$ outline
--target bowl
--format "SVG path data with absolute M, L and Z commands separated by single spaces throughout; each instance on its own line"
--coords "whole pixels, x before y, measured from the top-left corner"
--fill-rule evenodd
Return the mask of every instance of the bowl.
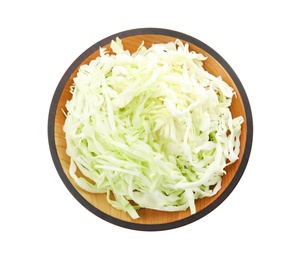
M 252 146 L 253 130 L 252 113 L 247 95 L 242 84 L 234 71 L 226 61 L 213 49 L 203 42 L 189 35 L 173 30 L 158 28 L 138 28 L 117 33 L 105 38 L 94 44 L 82 53 L 70 66 L 62 77 L 54 93 L 50 107 L 48 121 L 48 138 L 51 155 L 57 171 L 61 179 L 69 191 L 79 203 L 96 216 L 115 225 L 133 230 L 152 231 L 166 230 L 180 227 L 201 219 L 215 209 L 227 198 L 237 185 L 245 170 L 248 162 Z M 80 188 L 70 176 L 68 172 L 70 159 L 66 152 L 65 134 L 63 130 L 63 125 L 65 120 L 65 116 L 62 110 L 65 110 L 66 101 L 71 98 L 70 89 L 79 67 L 83 64 L 87 64 L 98 56 L 100 47 L 105 47 L 110 51 L 110 42 L 117 37 L 122 39 L 124 47 L 133 53 L 136 50 L 143 40 L 146 47 L 150 47 L 154 43 L 166 43 L 178 39 L 189 44 L 190 50 L 201 53 L 208 58 L 204 62 L 204 68 L 210 73 L 216 76 L 221 76 L 223 80 L 231 86 L 236 93 L 237 98 L 233 99 L 230 109 L 232 113 L 233 117 L 241 115 L 244 119 L 240 140 L 240 146 L 239 159 L 234 163 L 225 168 L 226 174 L 223 176 L 221 188 L 217 194 L 211 197 L 206 197 L 195 201 L 196 210 L 196 214 L 191 214 L 189 209 L 185 211 L 171 212 L 161 211 L 149 209 L 139 209 L 140 218 L 136 219 L 132 219 L 127 213 L 114 208 L 107 202 L 105 194 L 98 194 L 90 193 Z

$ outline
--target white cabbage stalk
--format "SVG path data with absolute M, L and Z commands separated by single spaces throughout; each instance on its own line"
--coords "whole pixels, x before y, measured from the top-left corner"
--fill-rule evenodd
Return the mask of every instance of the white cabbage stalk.
M 66 134 L 67 152 L 71 159 L 69 172 L 78 185 L 85 190 L 95 193 L 107 193 L 107 200 L 115 208 L 126 211 L 134 219 L 139 217 L 137 211 L 140 207 L 166 211 L 179 211 L 190 209 L 191 214 L 196 213 L 195 200 L 216 194 L 220 190 L 222 177 L 226 173 L 224 168 L 238 159 L 242 117 L 233 118 L 229 109 L 235 92 L 219 77 L 215 77 L 203 69 L 203 62 L 206 58 L 201 54 L 189 51 L 189 46 L 179 40 L 163 44 L 155 44 L 147 49 L 143 42 L 136 52 L 132 54 L 123 48 L 122 41 L 118 38 L 111 42 L 112 54 L 101 48 L 100 55 L 88 65 L 81 66 L 71 88 L 72 98 L 66 105 L 67 110 L 64 130 Z M 84 177 L 79 177 L 76 173 L 78 168 Z

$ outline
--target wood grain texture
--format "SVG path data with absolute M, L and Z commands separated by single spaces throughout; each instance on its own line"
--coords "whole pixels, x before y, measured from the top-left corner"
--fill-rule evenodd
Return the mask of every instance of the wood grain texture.
M 66 146 L 63 128 L 65 117 L 62 111 L 65 110 L 66 101 L 71 98 L 70 89 L 78 69 L 78 66 L 69 77 L 66 82 L 58 101 L 54 118 L 54 139 L 59 160 L 63 170 L 70 182 L 83 198 L 97 209 L 106 214 L 120 220 L 132 223 L 149 225 L 170 223 L 190 217 L 190 210 L 175 212 L 167 212 L 144 209 L 139 210 L 140 219 L 134 220 L 125 212 L 117 210 L 107 203 L 105 194 L 92 194 L 85 191 L 78 187 L 69 175 L 68 171 L 70 158 L 65 153 Z M 223 80 L 227 82 L 230 86 L 234 88 L 237 97 L 232 100 L 231 111 L 234 117 L 241 115 L 245 120 L 242 126 L 242 132 L 240 140 L 241 144 L 239 157 L 240 159 L 226 169 L 227 174 L 223 178 L 222 187 L 218 193 L 212 197 L 200 199 L 196 201 L 196 206 L 197 212 L 201 211 L 217 200 L 232 181 L 242 160 L 243 154 L 245 150 L 247 134 L 247 119 L 243 101 L 237 87 L 232 78 L 226 70 L 216 59 L 203 49 L 196 45 L 190 43 L 190 50 L 203 54 L 208 58 L 204 63 L 204 67 L 207 71 L 216 76 L 222 76 Z M 143 34 L 130 36 L 123 38 L 124 47 L 132 52 L 136 50 L 143 40 L 146 47 L 150 47 L 154 43 L 163 43 L 176 40 L 173 36 L 169 36 L 156 34 Z M 87 64 L 99 55 L 99 51 L 97 50 L 85 58 L 81 64 Z M 105 47 L 110 50 L 109 43 Z

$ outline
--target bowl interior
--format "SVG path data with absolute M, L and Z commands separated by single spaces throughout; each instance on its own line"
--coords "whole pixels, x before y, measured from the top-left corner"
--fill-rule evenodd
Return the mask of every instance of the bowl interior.
M 99 212 L 104 216 L 109 216 L 113 219 L 121 220 L 123 222 L 147 225 L 159 225 L 183 220 L 187 218 L 192 217 L 189 210 L 177 212 L 169 212 L 157 211 L 149 209 L 140 209 L 138 212 L 141 218 L 134 220 L 125 212 L 117 210 L 107 203 L 106 194 L 92 194 L 85 191 L 78 187 L 68 173 L 70 159 L 66 154 L 65 134 L 63 131 L 63 125 L 66 117 L 62 111 L 66 111 L 65 105 L 67 100 L 71 99 L 70 88 L 79 66 L 83 64 L 88 64 L 91 60 L 96 58 L 99 54 L 99 50 L 97 49 L 90 53 L 86 53 L 82 58 L 81 64 L 72 69 L 65 81 L 60 94 L 54 116 L 54 139 L 56 150 L 62 169 L 68 180 L 77 193 L 77 196 L 81 196 L 85 205 L 90 205 L 94 212 Z M 190 50 L 203 54 L 208 58 L 204 63 L 204 67 L 207 71 L 216 76 L 221 76 L 223 80 L 233 87 L 237 95 L 233 100 L 231 107 L 231 111 L 234 117 L 241 115 L 245 119 L 242 128 L 242 133 L 240 138 L 241 144 L 239 158 L 235 163 L 226 168 L 227 174 L 223 177 L 221 190 L 215 196 L 196 200 L 196 205 L 197 215 L 202 211 L 207 212 L 207 208 L 216 201 L 227 188 L 234 178 L 241 163 L 246 144 L 247 134 L 247 121 L 245 107 L 239 91 L 234 81 L 225 68 L 209 53 L 202 48 L 194 44 L 189 42 Z M 136 50 L 143 40 L 146 47 L 150 47 L 154 43 L 163 43 L 176 40 L 173 36 L 154 34 L 150 33 L 151 34 L 132 35 L 124 37 L 120 37 L 123 41 L 124 47 L 132 52 Z M 103 46 L 110 50 L 110 43 Z M 186 39 L 182 41 L 188 42 Z

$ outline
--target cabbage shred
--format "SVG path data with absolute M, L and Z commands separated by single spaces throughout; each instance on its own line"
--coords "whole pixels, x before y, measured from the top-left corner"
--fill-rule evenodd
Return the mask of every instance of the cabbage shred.
M 80 67 L 71 89 L 72 97 L 66 104 L 67 112 L 64 126 L 67 146 L 66 152 L 70 157 L 70 175 L 82 189 L 94 193 L 106 193 L 108 202 L 115 208 L 128 212 L 133 219 L 139 218 L 138 209 L 145 208 L 166 211 L 181 211 L 189 209 L 192 215 L 196 212 L 195 200 L 201 198 L 215 195 L 219 191 L 226 166 L 235 162 L 238 158 L 240 143 L 241 125 L 244 119 L 240 116 L 233 119 L 229 108 L 235 91 L 220 78 L 213 76 L 203 68 L 203 61 L 207 58 L 201 54 L 189 50 L 189 45 L 180 41 L 158 44 L 153 44 L 150 48 L 146 48 L 143 41 L 134 54 L 124 49 L 121 39 L 117 38 L 111 42 L 112 54 L 100 47 L 100 55 L 88 64 Z M 77 174 L 77 168 L 82 174 Z

